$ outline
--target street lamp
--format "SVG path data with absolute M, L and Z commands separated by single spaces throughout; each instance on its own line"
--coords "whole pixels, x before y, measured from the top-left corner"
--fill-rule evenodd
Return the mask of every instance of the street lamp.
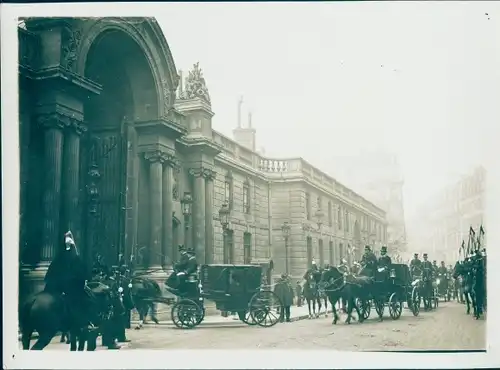
M 230 210 L 229 205 L 227 201 L 225 201 L 219 210 L 219 217 L 221 225 L 223 229 L 223 245 L 224 263 L 230 263 L 230 257 L 227 252 L 227 232 L 229 225 Z
M 88 210 L 91 217 L 90 222 L 90 226 L 87 231 L 88 235 L 86 255 L 86 259 L 89 264 L 91 261 L 95 245 L 96 227 L 97 229 L 96 220 L 97 210 L 100 196 L 98 186 L 97 186 L 101 176 L 98 166 L 94 161 L 89 167 L 87 174 L 88 178 L 87 192 Z
M 322 228 L 323 220 L 325 215 L 321 208 L 317 208 L 319 209 L 315 212 L 315 216 L 317 220 L 318 230 L 320 234 L 319 236 L 318 243 L 318 248 L 320 248 L 319 243 L 321 242 L 322 244 Z M 324 261 L 320 259 L 322 259 L 323 258 L 323 254 L 321 251 L 320 257 L 319 255 L 320 261 L 320 266 L 322 266 Z
M 184 243 L 186 248 L 188 247 L 189 243 L 188 234 L 189 236 L 189 219 L 192 213 L 192 198 L 190 193 L 188 192 L 184 192 L 184 196 L 181 200 L 182 211 L 184 218 L 184 225 L 185 229 L 184 238 Z
M 282 226 L 281 228 L 285 243 L 285 271 L 287 275 L 289 272 L 289 265 L 288 246 L 288 241 L 290 234 L 291 228 L 289 224 L 285 221 Z

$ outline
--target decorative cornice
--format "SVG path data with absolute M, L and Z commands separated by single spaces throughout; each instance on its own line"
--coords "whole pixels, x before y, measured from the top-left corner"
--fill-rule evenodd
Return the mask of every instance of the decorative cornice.
M 71 129 L 79 135 L 83 134 L 87 131 L 87 127 L 81 121 L 74 117 L 63 114 L 59 112 L 52 112 L 50 113 L 41 114 L 36 117 L 36 122 L 44 128 L 48 129 L 52 128 L 61 129 Z
M 202 177 L 209 180 L 213 180 L 216 176 L 216 170 L 215 172 L 212 168 L 206 167 L 199 167 L 195 168 L 190 168 L 188 173 L 192 176 L 197 177 Z
M 216 177 L 217 174 L 215 170 L 208 168 L 203 168 L 202 173 L 203 171 L 202 175 L 206 180 L 213 181 Z

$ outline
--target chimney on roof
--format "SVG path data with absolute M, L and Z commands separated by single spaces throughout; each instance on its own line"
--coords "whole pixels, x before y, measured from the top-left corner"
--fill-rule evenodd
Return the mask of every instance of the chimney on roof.
M 251 130 L 252 126 L 252 115 L 251 110 L 248 114 L 248 128 L 250 128 Z
M 241 121 L 241 109 L 243 102 L 243 96 L 240 96 L 240 98 L 238 102 L 238 109 L 237 126 L 238 128 L 242 128 Z
M 241 105 L 244 99 L 240 98 L 238 108 L 238 124 L 237 128 L 233 130 L 233 137 L 236 142 L 240 145 L 255 152 L 256 150 L 256 130 L 252 126 L 252 113 L 248 111 L 248 127 L 243 128 L 241 124 Z

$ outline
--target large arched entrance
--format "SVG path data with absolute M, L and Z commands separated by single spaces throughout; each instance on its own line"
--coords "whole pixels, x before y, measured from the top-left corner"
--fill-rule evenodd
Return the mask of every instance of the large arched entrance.
M 82 153 L 82 173 L 86 174 L 91 165 L 96 165 L 101 175 L 97 184 L 99 195 L 97 210 L 95 214 L 86 213 L 85 234 L 87 241 L 87 258 L 92 258 L 97 253 L 103 255 L 109 264 L 116 263 L 119 252 L 127 255 L 125 243 L 128 213 L 132 207 L 127 207 L 127 196 L 131 196 L 127 184 L 127 179 L 136 175 L 133 167 L 127 164 L 135 160 L 136 153 L 128 147 L 131 145 L 130 134 L 134 121 L 155 119 L 158 115 L 158 99 L 156 85 L 151 68 L 143 50 L 125 31 L 114 29 L 106 29 L 95 38 L 88 51 L 85 61 L 85 76 L 103 87 L 101 93 L 86 100 L 84 106 L 84 113 L 89 132 Z

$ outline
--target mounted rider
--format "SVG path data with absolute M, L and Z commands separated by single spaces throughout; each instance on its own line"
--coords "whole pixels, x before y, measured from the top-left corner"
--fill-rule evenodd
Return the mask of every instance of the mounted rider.
M 448 272 L 448 270 L 445 265 L 445 262 L 443 261 L 441 261 L 441 265 L 438 267 L 437 272 L 439 274 L 444 274 L 442 275 L 446 276 Z
M 391 259 L 387 254 L 387 246 L 382 246 L 380 251 L 381 257 L 379 257 L 378 262 L 378 267 L 381 268 L 387 268 L 392 264 L 392 260 Z
M 341 261 L 341 263 L 338 267 L 339 272 L 341 272 L 343 274 L 350 273 L 350 269 L 347 263 L 346 259 L 343 258 Z
M 439 267 L 437 264 L 437 260 L 433 260 L 433 262 L 432 263 L 434 276 L 437 276 Z
M 321 279 L 321 273 L 315 261 L 312 261 L 311 267 L 307 270 L 303 277 L 305 279 L 303 280 L 309 281 L 310 277 L 311 278 L 318 284 Z
M 72 320 L 78 320 L 83 317 L 82 327 L 87 326 L 90 331 L 96 327 L 92 324 L 91 315 L 92 315 L 91 308 L 92 303 L 89 294 L 86 290 L 86 282 L 90 279 L 89 272 L 78 252 L 72 232 L 69 231 L 64 234 L 64 249 L 59 252 L 50 264 L 44 279 L 46 284 L 45 291 L 52 292 L 65 295 Z
M 369 271 L 369 276 L 373 276 L 373 275 L 378 263 L 376 255 L 371 251 L 371 246 L 367 245 L 366 244 L 364 253 L 361 260 L 361 265 L 366 269 Z
M 420 275 L 422 271 L 422 262 L 419 258 L 419 257 L 418 253 L 414 253 L 414 257 L 411 261 L 410 264 L 410 271 L 412 275 L 413 276 Z
M 426 271 L 430 274 L 429 276 L 432 280 L 434 273 L 434 268 L 431 262 L 429 261 L 428 260 L 428 255 L 429 254 L 425 253 L 423 255 L 422 267 L 422 271 Z

